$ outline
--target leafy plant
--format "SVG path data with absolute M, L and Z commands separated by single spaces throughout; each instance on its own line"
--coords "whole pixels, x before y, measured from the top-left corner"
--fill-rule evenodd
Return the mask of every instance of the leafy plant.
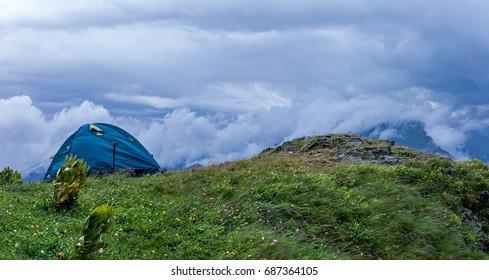
M 22 177 L 20 173 L 8 167 L 4 167 L 3 171 L 0 172 L 0 184 L 23 184 L 23 182 Z
M 111 228 L 114 222 L 110 221 L 114 211 L 111 206 L 104 204 L 92 210 L 90 214 L 85 221 L 83 227 L 83 235 L 78 240 L 78 242 L 75 246 L 73 254 L 70 257 L 71 260 L 82 260 L 87 259 L 90 254 L 95 252 L 103 247 L 104 243 L 100 241 L 102 234 L 106 232 Z
M 82 159 L 79 159 L 75 156 L 67 156 L 65 162 L 57 172 L 56 179 L 53 183 L 54 193 L 55 206 L 58 207 L 62 205 L 72 205 L 79 193 L 83 185 L 88 181 L 87 174 L 89 169 L 86 164 Z

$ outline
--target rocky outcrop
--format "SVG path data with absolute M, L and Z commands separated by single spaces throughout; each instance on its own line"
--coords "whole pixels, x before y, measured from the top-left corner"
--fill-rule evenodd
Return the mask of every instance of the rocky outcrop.
M 403 159 L 418 156 L 418 154 L 407 148 L 395 146 L 395 142 L 387 140 L 374 140 L 361 137 L 356 135 L 344 134 L 331 134 L 322 136 L 306 137 L 300 138 L 290 141 L 285 142 L 278 147 L 265 150 L 261 153 L 280 153 L 297 154 L 308 157 L 328 159 L 330 161 L 343 161 L 357 163 L 368 163 L 386 165 L 396 165 L 401 163 Z

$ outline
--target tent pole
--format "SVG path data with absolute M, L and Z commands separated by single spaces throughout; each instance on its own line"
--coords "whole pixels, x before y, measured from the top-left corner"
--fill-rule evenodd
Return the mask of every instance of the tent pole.
M 115 165 L 116 149 L 118 144 L 117 142 L 113 142 L 113 159 L 112 170 L 113 168 L 112 172 L 115 173 Z

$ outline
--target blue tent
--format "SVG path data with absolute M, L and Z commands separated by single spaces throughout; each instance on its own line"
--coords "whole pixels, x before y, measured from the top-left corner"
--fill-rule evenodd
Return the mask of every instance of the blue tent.
M 89 173 L 99 173 L 101 174 L 121 170 L 130 170 L 140 174 L 159 172 L 160 167 L 151 155 L 139 141 L 127 132 L 120 128 L 113 125 L 101 123 L 95 123 L 93 124 L 86 124 L 82 126 L 65 141 L 54 157 L 45 175 L 45 180 L 54 179 L 58 170 L 64 162 L 66 156 L 73 155 L 83 159 L 90 168 Z

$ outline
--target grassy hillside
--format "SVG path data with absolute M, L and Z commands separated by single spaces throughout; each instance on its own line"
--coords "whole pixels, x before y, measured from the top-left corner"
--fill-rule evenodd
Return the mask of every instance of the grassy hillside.
M 90 257 L 97 259 L 487 259 L 489 255 L 489 214 L 487 204 L 489 193 L 489 168 L 480 161 L 455 162 L 446 158 L 418 153 L 406 148 L 393 146 L 392 142 L 371 140 L 349 135 L 330 135 L 298 139 L 266 151 L 254 158 L 186 171 L 176 171 L 133 179 L 121 174 L 92 179 L 82 190 L 73 208 L 60 210 L 53 207 L 52 185 L 44 183 L 32 183 L 28 185 L 1 185 L 0 191 L 0 259 L 54 259 L 62 252 L 68 256 L 80 234 L 81 225 L 92 208 L 105 203 L 113 205 L 116 210 L 115 224 L 110 232 L 102 236 L 106 246 Z

